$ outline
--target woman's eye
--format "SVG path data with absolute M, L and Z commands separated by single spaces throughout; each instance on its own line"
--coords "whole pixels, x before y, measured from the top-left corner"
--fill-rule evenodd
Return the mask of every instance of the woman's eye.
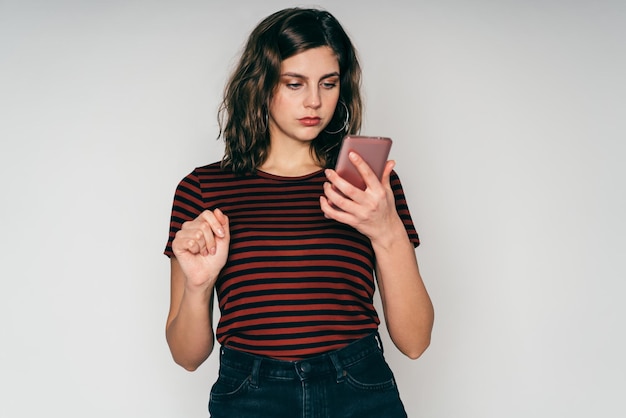
M 286 85 L 289 89 L 293 89 L 294 90 L 299 88 L 303 85 L 300 83 L 287 83 Z
M 331 89 L 337 86 L 337 83 L 335 82 L 323 82 L 322 85 L 322 87 L 327 89 Z

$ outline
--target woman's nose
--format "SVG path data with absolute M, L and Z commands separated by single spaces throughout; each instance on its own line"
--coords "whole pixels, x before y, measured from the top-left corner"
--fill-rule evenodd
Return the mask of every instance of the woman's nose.
M 318 88 L 311 88 L 308 95 L 307 96 L 305 105 L 308 107 L 315 108 L 319 108 L 321 105 L 321 99 Z

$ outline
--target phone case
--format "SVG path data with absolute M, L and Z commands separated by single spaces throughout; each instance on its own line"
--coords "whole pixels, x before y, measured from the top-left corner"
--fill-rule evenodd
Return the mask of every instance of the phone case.
M 356 168 L 349 159 L 348 155 L 350 151 L 354 151 L 364 159 L 380 180 L 392 145 L 392 140 L 387 137 L 357 136 L 353 135 L 348 135 L 343 140 L 339 153 L 335 170 L 339 175 L 347 180 L 356 187 L 364 191 L 366 187 L 364 181 Z

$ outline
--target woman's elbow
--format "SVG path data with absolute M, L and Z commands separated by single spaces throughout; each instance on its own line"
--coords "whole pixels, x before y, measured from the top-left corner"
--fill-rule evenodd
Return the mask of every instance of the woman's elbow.
M 412 360 L 418 359 L 426 350 L 430 344 L 430 336 L 424 341 L 420 342 L 419 344 L 415 344 L 408 348 L 403 350 L 403 354 Z
M 187 371 L 189 372 L 193 372 L 196 371 L 199 366 L 200 365 L 192 364 L 185 364 L 177 363 Z
M 192 352 L 193 351 L 185 350 L 177 349 L 170 344 L 170 352 L 172 356 L 173 361 L 178 365 L 190 372 L 197 370 L 204 362 L 209 356 L 213 350 L 213 346 L 212 345 L 205 350 Z
M 177 359 L 177 358 L 173 356 L 173 359 L 176 364 L 180 366 L 184 369 L 189 372 L 194 372 L 200 365 L 200 363 L 195 362 L 183 359 Z
M 204 361 L 206 358 L 201 359 L 179 358 L 178 357 L 173 355 L 173 359 L 175 363 L 183 368 L 187 371 L 189 372 L 193 372 L 197 370 Z

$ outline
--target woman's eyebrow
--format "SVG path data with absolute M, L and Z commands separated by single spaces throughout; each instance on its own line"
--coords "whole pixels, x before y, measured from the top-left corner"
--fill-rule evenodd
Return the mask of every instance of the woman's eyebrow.
M 304 75 L 297 73 L 291 72 L 281 73 L 281 77 L 290 77 L 304 79 L 308 79 L 308 77 Z M 341 75 L 337 72 L 334 72 L 326 74 L 319 78 L 321 80 L 332 77 L 338 77 Z

